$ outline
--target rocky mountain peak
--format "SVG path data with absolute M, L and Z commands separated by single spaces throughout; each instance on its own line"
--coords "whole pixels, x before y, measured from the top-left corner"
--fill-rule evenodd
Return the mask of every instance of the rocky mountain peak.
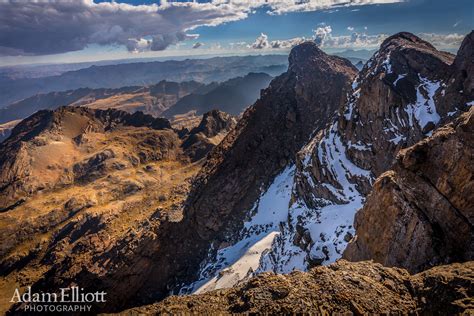
M 462 95 L 467 96 L 474 96 L 474 31 L 471 31 L 464 39 L 461 45 L 455 60 L 453 64 L 453 67 L 458 74 L 458 78 L 456 78 L 456 81 L 459 82 L 458 91 L 462 91 Z
M 312 41 L 308 41 L 294 47 L 291 51 L 289 57 L 289 70 L 299 74 L 312 73 L 308 71 L 311 70 L 318 72 L 325 71 L 329 69 L 333 69 L 337 71 L 346 68 L 353 68 L 354 72 L 357 73 L 357 69 L 347 60 L 343 58 L 328 55 L 320 49 L 316 43 Z
M 357 72 L 356 68 L 343 58 L 328 55 L 323 52 L 313 43 L 304 43 L 294 48 L 290 55 L 290 65 L 288 71 L 272 80 L 268 88 L 262 91 L 260 98 L 244 112 L 236 127 L 212 150 L 194 183 L 186 203 L 183 220 L 164 233 L 173 243 L 166 245 L 156 255 L 156 268 L 149 275 L 149 282 L 143 283 L 143 292 L 136 294 L 145 296 L 162 297 L 171 289 L 182 289 L 184 283 L 188 285 L 187 291 L 194 286 L 189 284 L 199 278 L 207 278 L 204 274 L 217 272 L 218 267 L 224 263 L 219 259 L 218 249 L 234 243 L 242 236 L 246 236 L 249 245 L 253 244 L 259 233 L 269 234 L 279 226 L 274 215 L 266 217 L 272 222 L 267 225 L 245 224 L 259 204 L 259 197 L 271 184 L 276 176 L 295 161 L 295 155 L 313 134 L 324 128 L 334 117 Z M 206 120 L 216 120 L 215 115 L 220 116 L 217 112 L 209 114 Z M 206 263 L 213 267 L 206 271 L 199 271 Z M 173 258 L 165 255 L 171 252 L 176 252 Z
M 422 47 L 428 49 L 435 50 L 434 46 L 428 42 L 423 40 L 417 36 L 409 32 L 399 32 L 389 37 L 382 42 L 380 50 L 392 49 L 395 47 L 406 47 L 411 46 Z
M 294 47 L 291 51 L 289 57 L 289 63 L 290 67 L 297 64 L 306 63 L 315 57 L 320 56 L 324 56 L 325 54 L 318 46 L 314 41 L 308 41 Z
M 446 52 L 439 51 L 432 45 L 413 34 L 406 32 L 401 32 L 387 38 L 382 44 L 378 52 L 376 52 L 363 69 L 360 77 L 365 77 L 382 73 L 386 75 L 395 74 L 403 74 L 408 77 L 414 77 L 415 80 L 418 75 L 435 79 L 445 77 L 449 72 L 449 66 L 454 60 L 454 55 Z M 389 76 L 387 79 L 394 82 L 398 77 Z
M 458 63 L 464 60 L 468 61 L 469 59 L 472 65 L 474 61 L 473 62 L 474 50 L 474 31 L 471 31 L 464 39 L 458 51 L 458 53 L 456 57 L 455 63 Z
M 212 137 L 216 135 L 225 129 L 230 130 L 234 125 L 235 127 L 236 122 L 235 118 L 228 114 L 222 111 L 218 110 L 213 110 L 204 114 L 202 120 L 198 126 L 191 131 L 191 133 L 197 133 L 201 132 L 208 137 Z
M 237 120 L 232 116 L 222 111 L 216 110 L 212 110 L 212 111 L 205 113 L 199 125 L 186 134 L 187 129 L 182 130 L 181 133 L 185 132 L 182 147 L 193 162 L 199 160 L 209 153 L 211 149 L 221 142 L 225 135 L 236 126 Z
M 452 112 L 455 105 L 451 102 L 441 102 L 448 90 L 448 79 L 453 72 L 452 65 L 455 56 L 448 53 L 439 51 L 430 44 L 410 33 L 404 32 L 394 35 L 385 40 L 380 48 L 366 64 L 353 83 L 351 92 L 348 96 L 347 104 L 343 108 L 343 114 L 340 118 L 339 130 L 341 134 L 345 135 L 346 140 L 353 144 L 359 141 L 367 146 L 365 150 L 350 149 L 349 155 L 363 167 L 372 169 L 377 175 L 389 168 L 393 162 L 395 154 L 399 149 L 413 144 L 430 134 L 438 125 L 443 123 L 448 114 Z

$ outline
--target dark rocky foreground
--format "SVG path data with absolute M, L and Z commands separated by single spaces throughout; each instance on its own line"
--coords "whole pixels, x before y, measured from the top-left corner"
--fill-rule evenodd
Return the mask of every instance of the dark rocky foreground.
M 436 267 L 418 274 L 410 275 L 406 270 L 398 268 L 390 268 L 368 261 L 353 263 L 341 259 L 335 264 L 317 267 L 307 272 L 293 272 L 287 275 L 264 273 L 252 279 L 247 283 L 239 285 L 231 289 L 218 290 L 199 295 L 183 296 L 172 296 L 159 303 L 123 311 L 120 315 L 165 314 L 254 314 L 300 314 L 351 314 L 356 315 L 379 314 L 414 314 L 440 315 L 469 314 L 474 312 L 474 262 L 470 262 Z

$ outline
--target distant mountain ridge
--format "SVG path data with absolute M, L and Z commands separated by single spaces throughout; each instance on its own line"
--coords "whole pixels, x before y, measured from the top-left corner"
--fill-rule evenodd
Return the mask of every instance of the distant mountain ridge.
M 192 93 L 180 99 L 175 105 L 171 107 L 162 114 L 166 117 L 171 117 L 177 114 L 182 114 L 194 110 L 199 115 L 214 109 L 218 109 L 227 113 L 234 115 L 240 115 L 245 109 L 256 101 L 260 94 L 260 90 L 266 88 L 272 79 L 271 76 L 265 73 L 250 73 L 243 77 L 234 78 L 217 85 L 215 88 L 204 94 L 200 93 Z
M 231 79 L 221 83 L 215 82 L 205 84 L 194 81 L 177 83 L 163 80 L 156 84 L 148 86 L 129 86 L 116 89 L 98 89 L 82 88 L 61 92 L 52 92 L 45 94 L 39 94 L 11 104 L 5 108 L 0 110 L 0 124 L 8 123 L 14 120 L 23 119 L 37 111 L 47 109 L 53 110 L 61 106 L 84 106 L 95 109 L 106 109 L 110 108 L 122 110 L 132 113 L 139 111 L 157 117 L 162 115 L 172 119 L 174 115 L 187 113 L 193 111 L 199 116 L 212 110 L 217 109 L 233 115 L 238 115 L 244 111 L 246 107 L 254 103 L 260 95 L 261 90 L 267 87 L 272 77 L 265 73 L 249 73 L 244 76 Z
M 11 80 L 4 78 L 0 80 L 0 94 L 2 98 L 0 102 L 0 108 L 17 101 L 39 93 L 46 93 L 54 91 L 63 91 L 81 88 L 118 88 L 126 86 L 140 86 L 152 84 L 164 80 L 180 82 L 185 81 L 196 81 L 207 83 L 214 81 L 224 81 L 236 77 L 245 75 L 251 72 L 265 72 L 275 76 L 285 71 L 287 66 L 287 55 L 259 55 L 257 56 L 245 56 L 217 57 L 206 59 L 194 59 L 131 63 L 99 66 L 92 66 L 88 68 L 66 72 L 58 76 L 54 76 L 39 78 Z
M 199 89 L 205 89 L 206 85 L 193 81 L 178 83 L 163 80 L 156 84 L 147 87 L 139 86 L 129 86 L 116 89 L 107 89 L 103 88 L 99 89 L 83 88 L 61 92 L 52 92 L 45 94 L 39 94 L 11 104 L 7 107 L 0 110 L 0 123 L 3 123 L 19 119 L 23 119 L 37 111 L 47 109 L 55 109 L 61 106 L 73 105 L 76 106 L 86 106 L 99 109 L 114 108 L 130 112 L 141 111 L 147 114 L 158 116 L 165 110 L 176 103 L 180 98 Z

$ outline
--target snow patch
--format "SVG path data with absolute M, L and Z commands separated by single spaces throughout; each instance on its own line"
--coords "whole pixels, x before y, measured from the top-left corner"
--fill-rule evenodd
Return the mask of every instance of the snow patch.
M 369 151 L 371 150 L 370 146 L 372 145 L 370 144 L 368 145 L 364 144 L 359 140 L 354 144 L 353 145 L 351 141 L 348 141 L 348 145 L 347 143 L 348 148 L 352 148 L 361 151 Z
M 337 123 L 334 123 L 330 130 L 320 142 L 317 147 L 319 163 L 330 177 L 337 183 L 337 187 L 332 183 L 318 183 L 330 191 L 340 200 L 339 204 L 321 197 L 313 195 L 315 204 L 320 206 L 314 209 L 309 208 L 303 201 L 299 200 L 290 207 L 288 221 L 282 226 L 281 234 L 277 236 L 272 246 L 272 250 L 265 253 L 262 259 L 258 272 L 269 271 L 280 273 L 288 273 L 296 269 L 301 270 L 307 270 L 309 263 L 328 264 L 340 258 L 348 242 L 355 232 L 353 226 L 354 217 L 357 210 L 363 206 L 364 198 L 351 179 L 355 176 L 366 178 L 371 182 L 372 178 L 370 171 L 362 169 L 350 161 L 346 154 L 346 149 L 337 131 Z M 296 238 L 300 239 L 297 246 L 295 242 Z
M 385 69 L 387 75 L 392 73 L 392 66 L 390 62 L 390 53 L 388 53 L 385 59 L 381 64 L 384 69 Z
M 412 127 L 415 119 L 422 130 L 428 123 L 432 122 L 435 124 L 439 123 L 440 117 L 437 112 L 434 100 L 434 96 L 440 85 L 440 81 L 432 81 L 419 75 L 420 84 L 417 88 L 417 101 L 413 104 L 409 104 L 406 109 L 409 119 L 409 123 Z
M 352 116 L 353 109 L 355 105 L 355 104 L 360 97 L 360 92 L 361 90 L 359 86 L 359 80 L 358 75 L 354 80 L 352 84 L 352 89 L 350 94 L 348 97 L 349 103 L 348 101 L 347 107 L 344 113 L 344 116 L 346 120 L 350 120 Z
M 250 277 L 258 267 L 262 253 L 266 250 L 270 248 L 275 236 L 280 233 L 273 231 L 265 235 L 259 240 L 248 248 L 247 241 L 243 240 L 232 247 L 227 248 L 222 257 L 229 259 L 233 257 L 237 254 L 237 260 L 229 266 L 220 270 L 218 274 L 206 282 L 194 291 L 193 294 L 198 294 L 217 289 L 227 288 L 231 287 L 247 277 Z M 239 253 L 242 249 L 243 254 Z
M 394 138 L 388 140 L 391 142 L 396 145 L 400 143 L 400 141 L 404 140 L 405 138 L 405 137 L 399 134 L 396 134 Z
M 250 220 L 244 223 L 244 227 L 239 234 L 239 241 L 232 245 L 222 249 L 218 250 L 216 255 L 209 258 L 203 263 L 198 280 L 192 284 L 182 288 L 181 294 L 192 293 L 202 293 L 210 290 L 231 287 L 241 280 L 252 275 L 253 271 L 257 270 L 262 254 L 271 247 L 273 241 L 280 233 L 280 223 L 287 220 L 289 204 L 291 196 L 295 166 L 289 166 L 276 177 L 266 192 L 262 194 L 253 211 Z
M 384 133 L 387 134 L 392 137 L 389 141 L 396 145 L 398 145 L 401 141 L 406 139 L 406 137 L 401 133 L 400 132 L 397 126 L 390 119 L 386 118 L 385 120 L 384 118 L 384 122 L 388 122 L 390 126 L 383 129 Z M 397 110 L 397 119 L 401 122 Z
M 394 86 L 396 86 L 399 80 L 403 79 L 405 78 L 407 74 L 399 74 L 397 78 L 393 83 Z

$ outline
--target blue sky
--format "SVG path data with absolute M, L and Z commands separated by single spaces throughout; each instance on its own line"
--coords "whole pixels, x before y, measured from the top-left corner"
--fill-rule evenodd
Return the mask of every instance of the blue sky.
M 404 0 L 364 0 L 366 5 L 340 5 L 341 0 L 309 0 L 310 6 L 297 5 L 292 0 L 275 0 L 274 6 L 258 5 L 248 5 L 244 0 L 233 0 L 239 3 L 230 5 L 225 0 L 214 0 L 210 2 L 188 3 L 184 6 L 174 3 L 162 4 L 158 1 L 140 0 L 118 1 L 112 3 L 105 1 L 82 0 L 68 6 L 58 0 L 46 4 L 31 3 L 21 6 L 12 2 L 0 4 L 0 9 L 8 13 L 0 17 L 0 32 L 0 65 L 20 63 L 71 62 L 126 58 L 208 55 L 286 53 L 292 46 L 304 40 L 316 40 L 319 36 L 322 49 L 330 51 L 349 49 L 375 49 L 386 36 L 401 31 L 413 32 L 442 49 L 455 50 L 459 45 L 463 36 L 474 28 L 474 0 Z M 44 12 L 55 12 L 53 17 Z M 323 1 L 327 7 L 319 6 Z M 200 26 L 207 23 L 214 26 Z
M 236 40 L 247 40 L 252 39 L 261 32 L 275 38 L 287 38 L 306 35 L 310 36 L 312 30 L 320 23 L 325 23 L 332 26 L 333 32 L 337 35 L 348 34 L 347 27 L 352 26 L 361 31 L 366 25 L 368 34 L 386 33 L 390 34 L 402 31 L 446 34 L 456 32 L 465 34 L 473 29 L 474 13 L 474 1 L 468 0 L 447 1 L 443 0 L 412 0 L 402 3 L 341 8 L 312 12 L 304 12 L 290 13 L 283 15 L 269 15 L 265 13 L 265 9 L 261 9 L 255 14 L 244 20 L 239 21 L 216 27 L 205 27 L 199 28 L 195 31 L 201 34 L 201 39 L 220 41 L 229 39 Z M 456 27 L 452 26 L 461 21 Z

